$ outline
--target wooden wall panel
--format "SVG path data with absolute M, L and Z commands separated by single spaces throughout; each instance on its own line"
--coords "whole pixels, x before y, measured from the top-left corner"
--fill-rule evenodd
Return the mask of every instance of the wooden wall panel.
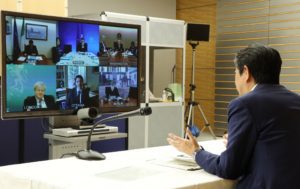
M 282 69 L 280 79 L 280 83 L 296 93 L 300 93 L 300 5 L 300 0 L 250 0 L 246 1 L 238 0 L 218 0 L 217 5 L 217 41 L 216 46 L 215 93 L 215 124 L 216 128 L 225 129 L 227 125 L 227 112 L 226 107 L 232 99 L 238 96 L 234 83 L 234 71 L 233 58 L 238 50 L 245 47 L 254 42 L 258 42 L 273 47 L 278 50 L 281 54 L 283 61 Z
M 216 0 L 199 0 L 191 1 L 181 0 L 177 0 L 177 19 L 182 20 L 188 23 L 209 24 L 210 26 L 210 37 L 209 42 L 200 42 L 196 49 L 195 60 L 195 83 L 196 87 L 195 92 L 195 101 L 200 103 L 205 114 L 210 124 L 213 126 L 214 120 L 214 107 L 215 75 L 215 65 L 216 45 L 215 47 L 216 39 Z M 192 65 L 192 49 L 188 42 L 186 44 L 186 66 L 185 75 L 186 73 L 185 91 L 186 103 L 189 99 L 190 93 L 189 94 L 190 89 L 189 84 L 191 83 Z M 204 121 L 196 107 L 194 109 L 195 113 L 194 120 L 196 125 L 202 128 L 204 125 Z M 182 66 L 177 62 L 176 80 L 180 81 L 182 77 Z M 177 59 L 180 59 L 181 54 L 178 50 Z

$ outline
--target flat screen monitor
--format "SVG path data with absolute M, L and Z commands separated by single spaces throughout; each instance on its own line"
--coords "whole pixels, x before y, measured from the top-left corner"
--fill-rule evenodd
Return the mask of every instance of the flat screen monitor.
M 63 115 L 68 115 L 81 108 L 90 107 L 97 107 L 101 113 L 112 112 L 123 112 L 139 108 L 140 97 L 139 80 L 139 59 L 141 30 L 139 25 L 113 23 L 71 18 L 29 14 L 6 11 L 1 11 L 2 45 L 2 118 L 16 118 Z

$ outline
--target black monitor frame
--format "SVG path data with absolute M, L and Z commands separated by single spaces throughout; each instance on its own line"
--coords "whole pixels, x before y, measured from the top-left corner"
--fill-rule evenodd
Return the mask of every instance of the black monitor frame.
M 6 65 L 6 16 L 17 17 L 22 17 L 32 19 L 46 20 L 53 21 L 62 21 L 82 23 L 88 24 L 92 24 L 104 26 L 112 26 L 137 29 L 138 33 L 137 46 L 138 51 L 137 60 L 137 83 L 138 93 L 137 102 L 136 106 L 120 107 L 107 107 L 99 109 L 100 113 L 107 113 L 124 112 L 134 110 L 140 107 L 140 103 L 141 93 L 140 80 L 141 68 L 140 64 L 141 62 L 140 58 L 141 46 L 141 26 L 139 25 L 128 24 L 107 22 L 92 20 L 74 18 L 43 15 L 23 13 L 18 12 L 6 11 L 1 11 L 1 31 L 2 33 L 1 38 L 2 44 L 1 42 L 2 48 L 2 62 L 1 97 L 1 119 L 13 119 L 26 118 L 43 117 L 67 115 L 74 114 L 74 110 L 52 110 L 16 112 L 6 112 L 7 105 L 6 102 L 6 93 L 7 89 L 6 82 L 7 84 Z M 95 107 L 99 108 L 99 105 Z

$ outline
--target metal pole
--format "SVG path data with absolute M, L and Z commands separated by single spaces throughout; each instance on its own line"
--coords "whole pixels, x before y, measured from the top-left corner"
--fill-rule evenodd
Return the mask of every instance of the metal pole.
M 194 94 L 195 78 L 194 74 L 195 72 L 195 49 L 193 45 L 192 56 L 192 70 L 191 81 L 192 85 L 191 83 L 192 91 L 191 90 L 192 94 L 191 92 L 192 99 L 191 97 L 192 102 L 194 102 Z M 191 116 L 191 120 L 192 118 L 191 125 L 194 125 L 194 110 L 192 107 Z

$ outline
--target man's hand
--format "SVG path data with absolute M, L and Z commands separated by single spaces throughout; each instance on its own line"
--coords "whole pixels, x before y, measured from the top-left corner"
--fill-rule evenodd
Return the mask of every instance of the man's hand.
M 189 155 L 190 155 L 194 154 L 192 153 L 199 149 L 199 145 L 196 139 L 192 134 L 189 129 L 189 128 L 186 129 L 186 133 L 187 137 L 185 139 L 178 136 L 172 133 L 169 133 L 167 140 L 169 144 L 173 146 L 178 150 Z

